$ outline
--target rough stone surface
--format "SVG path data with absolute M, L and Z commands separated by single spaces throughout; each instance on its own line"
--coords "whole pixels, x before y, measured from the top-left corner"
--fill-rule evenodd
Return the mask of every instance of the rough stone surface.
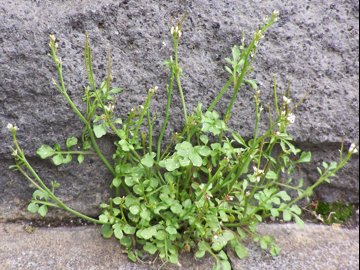
M 114 239 L 104 241 L 99 234 L 99 228 L 91 226 L 87 227 L 59 228 L 41 228 L 29 233 L 24 231 L 24 226 L 16 224 L 0 224 L 0 268 L 4 270 L 26 269 L 36 269 L 40 270 L 81 269 L 97 270 L 106 269 L 129 270 L 133 269 L 148 270 L 162 269 L 167 270 L 183 269 L 190 270 L 209 270 L 214 262 L 210 257 L 200 261 L 194 260 L 191 255 L 181 256 L 180 260 L 182 267 L 166 265 L 162 266 L 160 262 L 153 264 L 133 263 L 129 262 L 118 244 Z M 359 269 L 359 230 L 348 230 L 308 224 L 303 231 L 291 223 L 286 225 L 263 225 L 260 229 L 261 233 L 274 235 L 282 249 L 281 256 L 273 258 L 254 246 L 250 246 L 250 257 L 241 261 L 231 255 L 231 263 L 234 270 L 246 269 L 251 270 L 270 270 L 274 269 L 283 270 L 301 270 L 305 269 L 328 270 L 348 270 Z
M 154 101 L 154 109 L 160 115 L 164 109 L 167 72 L 162 63 L 172 53 L 169 38 L 169 21 L 171 16 L 176 18 L 187 11 L 189 15 L 184 24 L 184 35 L 180 50 L 181 62 L 185 72 L 183 84 L 189 111 L 200 101 L 205 105 L 209 103 L 226 80 L 225 63 L 224 58 L 228 56 L 233 45 L 240 43 L 242 31 L 248 38 L 265 17 L 275 9 L 282 11 L 280 21 L 268 32 L 260 47 L 254 66 L 255 71 L 252 77 L 260 82 L 264 104 L 271 103 L 271 86 L 273 74 L 277 74 L 280 92 L 285 92 L 287 81 L 291 81 L 293 98 L 296 102 L 307 93 L 311 94 L 297 110 L 297 121 L 290 131 L 298 143 L 314 150 L 317 160 L 335 158 L 342 138 L 348 144 L 359 139 L 359 96 L 358 92 L 359 46 L 359 3 L 354 0 L 328 1 L 250 1 L 230 0 L 219 1 L 189 0 L 168 1 L 100 0 L 25 1 L 11 0 L 3 3 L 0 8 L 0 214 L 0 221 L 23 216 L 24 206 L 31 191 L 18 174 L 9 172 L 10 156 L 8 146 L 11 142 L 5 127 L 8 122 L 15 123 L 20 127 L 19 140 L 43 176 L 49 173 L 64 186 L 61 196 L 66 202 L 90 213 L 96 213 L 98 201 L 107 197 L 107 188 L 111 179 L 97 160 L 89 161 L 79 169 L 72 165 L 56 169 L 46 163 L 40 164 L 34 156 L 35 151 L 42 143 L 53 144 L 73 135 L 81 136 L 80 123 L 51 84 L 51 77 L 55 75 L 54 67 L 48 56 L 48 34 L 55 33 L 59 39 L 60 54 L 64 62 L 64 73 L 68 89 L 77 104 L 81 105 L 82 88 L 86 83 L 82 59 L 85 31 L 89 33 L 95 58 L 94 69 L 100 82 L 105 76 L 107 47 L 111 47 L 114 84 L 127 89 L 117 102 L 118 112 L 124 116 L 130 108 L 143 102 L 147 89 L 156 84 L 161 88 Z M 330 186 L 322 189 L 320 197 L 330 200 L 343 200 L 358 203 L 359 183 L 358 155 Z M 252 93 L 244 89 L 240 94 L 231 123 L 234 128 L 246 136 L 250 136 L 253 125 Z M 181 106 L 172 106 L 173 122 L 170 128 L 174 130 L 181 126 Z M 312 182 L 315 174 L 308 169 L 303 172 Z M 102 147 L 111 148 L 109 139 Z M 218 109 L 224 109 L 226 99 Z M 179 99 L 175 98 L 175 104 L 179 104 Z

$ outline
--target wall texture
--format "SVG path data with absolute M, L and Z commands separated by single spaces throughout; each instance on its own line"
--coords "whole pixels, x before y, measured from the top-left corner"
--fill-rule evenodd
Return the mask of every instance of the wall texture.
M 11 162 L 9 146 L 11 141 L 6 128 L 7 123 L 15 123 L 20 127 L 19 138 L 30 160 L 42 175 L 62 183 L 59 193 L 64 200 L 74 207 L 89 214 L 96 214 L 99 202 L 106 199 L 111 178 L 98 160 L 90 158 L 80 167 L 74 164 L 56 168 L 49 163 L 40 162 L 34 153 L 42 143 L 53 144 L 73 135 L 80 136 L 81 125 L 60 95 L 51 84 L 51 77 L 55 76 L 54 67 L 48 55 L 48 34 L 56 34 L 59 40 L 59 54 L 65 63 L 64 72 L 68 89 L 77 104 L 81 104 L 82 89 L 86 82 L 84 72 L 82 54 L 84 45 L 85 31 L 88 31 L 93 48 L 96 74 L 99 82 L 105 74 L 107 48 L 111 48 L 114 83 L 126 89 L 117 102 L 117 109 L 120 115 L 125 115 L 130 108 L 143 102 L 148 88 L 158 84 L 160 90 L 155 98 L 154 108 L 160 115 L 164 108 L 167 71 L 162 62 L 171 54 L 169 30 L 170 17 L 176 18 L 187 11 L 189 15 L 184 24 L 184 35 L 180 50 L 181 61 L 185 71 L 184 88 L 189 111 L 200 101 L 207 105 L 226 81 L 225 63 L 224 58 L 230 54 L 232 45 L 241 43 L 241 32 L 249 37 L 266 16 L 276 9 L 280 10 L 280 20 L 267 34 L 259 49 L 252 77 L 260 82 L 263 102 L 271 105 L 272 95 L 271 87 L 273 76 L 277 75 L 280 91 L 284 92 L 289 80 L 292 89 L 291 96 L 296 101 L 300 100 L 306 93 L 310 94 L 296 112 L 297 119 L 290 131 L 301 148 L 313 150 L 315 161 L 336 159 L 341 140 L 345 141 L 347 146 L 359 138 L 359 2 L 354 0 L 329 1 L 325 0 L 289 1 L 193 0 L 162 1 L 148 0 L 80 0 L 12 0 L 1 1 L 0 12 L 0 220 L 7 220 L 30 217 L 24 209 L 31 195 L 31 189 L 20 175 L 7 169 Z M 332 184 L 320 189 L 317 195 L 325 200 L 342 200 L 358 203 L 359 177 L 358 155 L 345 167 Z M 250 91 L 244 89 L 240 94 L 231 123 L 232 127 L 246 136 L 250 136 L 253 125 L 253 109 Z M 172 131 L 181 125 L 181 107 L 172 106 Z M 301 173 L 309 183 L 316 178 L 315 168 L 306 168 Z M 102 146 L 107 153 L 111 153 L 111 145 L 109 137 Z M 219 110 L 225 109 L 220 105 Z

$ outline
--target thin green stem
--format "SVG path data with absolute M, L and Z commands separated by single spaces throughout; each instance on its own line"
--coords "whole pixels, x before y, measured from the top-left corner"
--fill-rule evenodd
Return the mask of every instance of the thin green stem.
M 161 161 L 160 160 L 161 154 L 161 146 L 163 138 L 163 137 L 165 133 L 169 118 L 170 112 L 171 100 L 173 89 L 174 77 L 174 73 L 172 67 L 170 69 L 171 74 L 169 86 L 167 86 L 167 101 L 164 121 L 161 130 L 157 143 L 157 162 Z
M 173 40 L 175 64 L 175 73 L 176 81 L 180 97 L 183 109 L 185 125 L 189 124 L 188 123 L 188 118 L 186 105 L 184 96 L 181 84 L 180 75 L 180 69 L 178 59 L 178 45 L 180 38 L 179 38 L 176 36 L 174 36 Z
M 153 124 L 151 120 L 150 110 L 148 108 L 147 112 L 147 116 L 148 130 L 149 142 L 149 146 L 148 144 L 149 149 L 148 150 L 150 155 L 152 153 L 153 141 Z
M 97 144 L 90 122 L 83 116 L 69 96 L 66 89 L 63 77 L 62 70 L 62 65 L 61 61 L 57 58 L 56 54 L 55 45 L 51 47 L 52 51 L 52 56 L 56 66 L 60 83 L 61 87 L 59 85 L 58 87 L 60 91 L 65 98 L 72 109 L 78 117 L 84 124 L 89 134 L 92 145 L 95 151 L 99 157 L 112 174 L 115 175 L 115 171 L 111 164 L 109 162 L 102 153 L 98 145 Z
M 233 76 L 229 78 L 229 79 L 226 83 L 222 88 L 218 94 L 210 105 L 207 111 L 212 111 L 221 99 L 223 96 L 227 91 L 227 90 L 233 82 L 234 80 Z

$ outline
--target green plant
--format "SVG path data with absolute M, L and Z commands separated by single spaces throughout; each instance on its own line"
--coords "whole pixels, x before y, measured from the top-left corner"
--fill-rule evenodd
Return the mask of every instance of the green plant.
M 354 207 L 350 204 L 339 202 L 334 202 L 332 203 L 320 201 L 316 201 L 311 204 L 311 205 L 313 209 L 311 212 L 314 214 L 317 219 L 323 223 L 328 225 L 335 224 L 339 224 L 346 223 L 354 214 Z
M 105 81 L 98 86 L 92 70 L 92 56 L 88 38 L 85 44 L 85 64 L 89 85 L 85 87 L 83 100 L 86 105 L 84 113 L 78 109 L 68 94 L 63 77 L 62 61 L 57 55 L 57 44 L 55 36 L 50 36 L 50 54 L 56 66 L 58 78 L 52 81 L 85 126 L 81 139 L 82 151 L 72 150 L 80 141 L 73 137 L 66 140 L 66 150 L 62 150 L 58 144 L 53 147 L 46 145 L 41 146 L 37 153 L 42 159 L 51 158 L 55 165 L 70 163 L 75 155 L 81 164 L 87 154 L 96 154 L 113 175 L 111 186 L 114 196 L 100 205 L 101 213 L 98 219 L 87 216 L 69 207 L 56 196 L 55 190 L 60 184 L 54 181 L 49 188 L 28 162 L 16 137 L 18 127 L 8 124 L 14 141 L 13 154 L 16 163 L 11 168 L 23 174 L 36 189 L 28 208 L 30 212 L 46 216 L 49 207 L 61 208 L 85 220 L 101 225 L 101 233 L 106 239 L 114 236 L 125 249 L 132 262 L 142 258 L 144 253 L 157 254 L 165 262 L 178 263 L 178 253 L 194 251 L 196 258 L 202 258 L 207 252 L 217 260 L 214 269 L 231 269 L 226 251 L 231 248 L 241 259 L 248 255 L 244 241 L 251 239 L 275 256 L 281 251 L 271 236 L 258 235 L 255 227 L 266 218 L 272 217 L 295 222 L 302 226 L 301 210 L 297 204 L 300 200 L 309 197 L 317 186 L 330 180 L 347 162 L 356 150 L 354 144 L 346 155 L 342 148 L 339 162 L 323 163 L 323 168 L 319 169 L 319 178 L 311 187 L 304 187 L 290 178 L 298 164 L 311 162 L 311 153 L 302 151 L 294 146 L 292 138 L 287 132 L 287 127 L 295 121 L 294 110 L 299 104 L 292 105 L 288 94 L 278 101 L 276 80 L 273 87 L 275 108 L 273 115 L 269 113 L 269 128 L 260 134 L 259 125 L 263 112 L 259 90 L 256 82 L 248 79 L 259 42 L 265 32 L 277 19 L 276 11 L 254 35 L 250 43 L 246 45 L 244 38 L 241 46 L 233 46 L 231 58 L 226 58 L 229 79 L 206 110 L 199 104 L 192 113 L 188 113 L 181 83 L 182 70 L 179 64 L 178 48 L 182 34 L 182 19 L 171 30 L 174 53 L 165 63 L 170 73 L 167 88 L 167 101 L 164 119 L 157 141 L 153 142 L 154 116 L 150 110 L 152 98 L 158 90 L 157 86 L 151 88 L 143 105 L 134 107 L 123 121 L 115 115 L 114 98 L 123 89 L 111 87 L 110 59 Z M 248 141 L 227 125 L 239 91 L 245 85 L 254 92 L 255 122 L 253 137 Z M 182 132 L 174 134 L 166 144 L 163 140 L 168 123 L 173 92 L 178 91 L 183 109 L 184 127 Z M 111 132 L 115 137 L 115 150 L 112 163 L 101 152 L 96 140 Z M 232 86 L 233 92 L 223 117 L 213 109 Z M 298 193 L 292 198 L 288 193 L 289 189 Z

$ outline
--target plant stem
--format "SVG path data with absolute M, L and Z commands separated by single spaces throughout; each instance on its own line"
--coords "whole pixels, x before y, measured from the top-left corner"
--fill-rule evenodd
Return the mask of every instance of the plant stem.
M 56 85 L 62 94 L 65 98 L 72 109 L 81 121 L 84 123 L 89 134 L 92 145 L 96 153 L 103 162 L 105 165 L 113 175 L 115 175 L 115 171 L 111 164 L 109 162 L 102 153 L 96 141 L 95 136 L 93 132 L 92 127 L 89 121 L 83 116 L 69 96 L 66 89 L 63 77 L 62 70 L 62 64 L 56 56 L 55 47 L 52 47 L 52 56 L 56 66 L 60 83 L 61 86 Z
M 185 125 L 189 124 L 188 123 L 188 118 L 185 100 L 181 84 L 180 77 L 180 69 L 178 61 L 178 47 L 179 39 L 177 36 L 173 38 L 174 42 L 173 41 L 174 46 L 174 50 L 175 66 L 175 75 L 179 93 L 180 95 L 182 105 L 183 109 Z
M 224 86 L 222 88 L 219 93 L 212 102 L 207 110 L 208 111 L 212 111 L 215 107 L 217 104 L 221 99 L 234 80 L 233 76 L 231 76 Z
M 162 127 L 157 143 L 157 162 L 161 161 L 160 160 L 161 154 L 161 146 L 164 134 L 165 134 L 166 129 L 169 118 L 170 112 L 171 99 L 173 90 L 174 76 L 173 68 L 171 66 L 170 69 L 171 74 L 169 86 L 167 86 L 167 98 L 166 111 L 164 121 Z

